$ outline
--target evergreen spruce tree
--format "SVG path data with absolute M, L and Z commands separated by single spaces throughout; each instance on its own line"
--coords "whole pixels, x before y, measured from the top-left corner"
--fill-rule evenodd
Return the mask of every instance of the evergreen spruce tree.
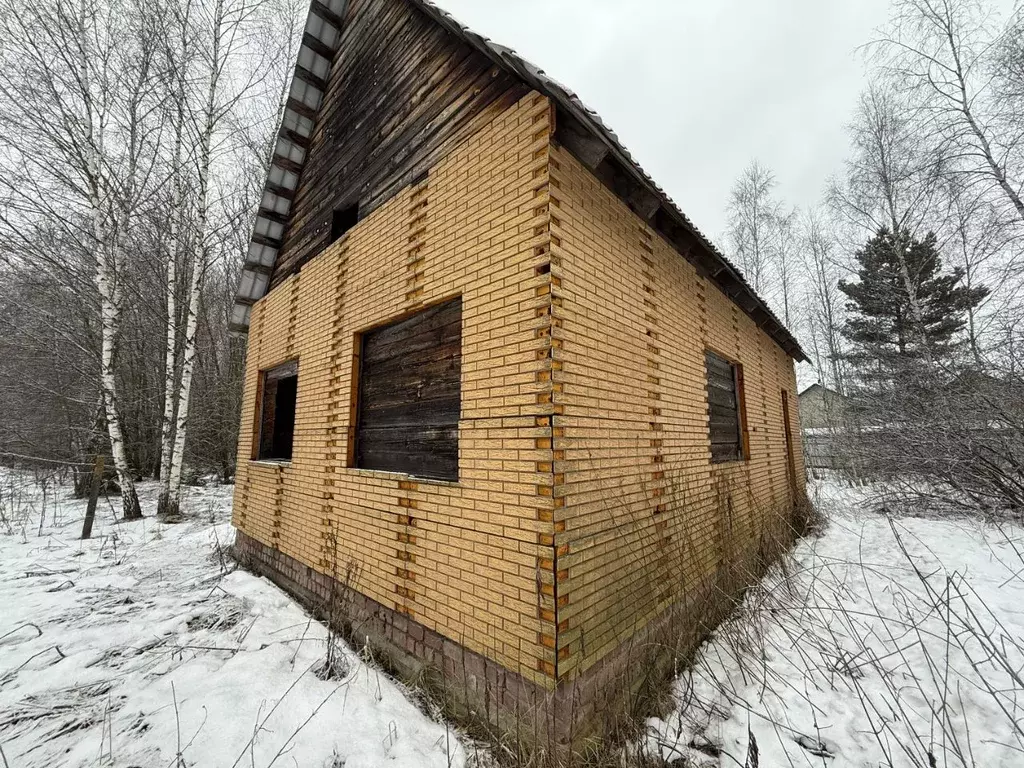
M 851 300 L 846 304 L 851 316 L 841 332 L 853 343 L 853 349 L 846 356 L 859 373 L 864 384 L 884 388 L 900 380 L 905 386 L 908 373 L 925 371 L 930 363 L 948 361 L 959 345 L 958 334 L 965 328 L 967 311 L 978 304 L 989 292 L 985 287 L 969 288 L 960 284 L 964 275 L 960 267 L 944 274 L 933 232 L 920 241 L 903 229 L 895 235 L 884 227 L 855 254 L 858 265 L 859 282 L 840 281 L 838 288 Z

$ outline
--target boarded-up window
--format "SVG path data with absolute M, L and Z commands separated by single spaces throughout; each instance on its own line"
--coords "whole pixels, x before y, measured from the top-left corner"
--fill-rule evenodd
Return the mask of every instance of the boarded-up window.
M 293 435 L 295 422 L 297 387 L 297 361 L 292 361 L 261 373 L 258 451 L 255 457 L 259 460 L 272 460 L 285 461 L 292 459 Z
M 706 352 L 705 358 L 706 364 L 709 426 L 712 463 L 720 463 L 744 459 L 742 419 L 742 392 L 740 384 L 740 372 L 738 366 L 711 352 Z
M 458 480 L 458 424 L 460 411 L 461 341 L 461 298 L 428 309 L 398 322 L 362 334 L 355 453 L 355 467 L 400 472 L 420 477 L 447 480 Z

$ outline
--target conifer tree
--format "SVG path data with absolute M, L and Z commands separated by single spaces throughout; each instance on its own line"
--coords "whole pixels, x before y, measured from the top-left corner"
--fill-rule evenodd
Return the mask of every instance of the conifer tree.
M 985 286 L 970 288 L 960 284 L 965 274 L 960 267 L 944 274 L 935 235 L 930 232 L 920 241 L 904 229 L 895 234 L 884 227 L 855 254 L 858 265 L 858 282 L 840 281 L 839 288 L 849 299 L 847 306 L 850 316 L 842 333 L 854 344 L 847 357 L 865 381 L 878 380 L 890 381 L 930 361 L 948 360 L 959 345 L 958 334 L 965 326 L 967 312 L 978 304 L 989 292 Z

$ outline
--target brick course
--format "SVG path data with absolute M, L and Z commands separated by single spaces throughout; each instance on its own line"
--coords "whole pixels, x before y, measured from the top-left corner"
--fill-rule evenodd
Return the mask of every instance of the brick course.
M 556 373 L 554 429 L 562 436 L 555 441 L 559 529 L 555 534 L 563 580 L 559 587 L 558 677 L 563 681 L 585 672 L 672 606 L 687 602 L 692 586 L 720 580 L 724 564 L 750 563 L 757 550 L 778 549 L 777 540 L 789 535 L 790 513 L 804 484 L 800 446 L 795 444 L 796 483 L 789 483 L 782 409 L 782 390 L 795 402 L 795 372 L 792 360 L 754 322 L 564 149 L 553 147 L 551 157 L 553 259 L 562 283 L 555 290 L 563 346 L 559 351 L 562 367 Z M 749 457 L 746 461 L 712 465 L 708 435 L 704 353 L 710 347 L 743 366 Z M 793 435 L 799 434 L 795 413 L 791 413 Z
M 537 274 L 548 247 L 547 171 L 551 110 L 545 98 L 531 93 L 431 169 L 426 179 L 395 196 L 254 306 L 249 341 L 235 506 L 235 525 L 255 539 L 319 571 L 347 573 L 357 591 L 541 685 L 553 686 L 554 650 L 540 640 L 555 635 L 538 563 L 550 556 L 552 492 L 551 437 L 549 274 Z M 350 468 L 358 332 L 460 294 L 463 298 L 462 415 L 459 426 L 460 482 L 440 483 Z M 297 411 L 292 461 L 287 465 L 251 462 L 259 371 L 298 358 Z

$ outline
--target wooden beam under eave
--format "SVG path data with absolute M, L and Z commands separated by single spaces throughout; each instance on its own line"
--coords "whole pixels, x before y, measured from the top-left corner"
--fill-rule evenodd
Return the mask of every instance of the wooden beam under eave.
M 311 11 L 331 23 L 343 32 L 344 30 L 344 19 L 339 15 L 334 12 L 324 3 L 314 0 L 311 4 Z M 346 12 L 343 9 L 342 13 Z
M 638 184 L 633 187 L 627 196 L 626 201 L 630 208 L 646 222 L 650 223 L 657 213 L 661 206 L 661 202 L 660 198 L 652 193 L 644 187 Z
M 246 270 L 271 276 L 273 271 L 273 266 L 264 265 L 254 262 L 245 261 L 243 264 L 243 270 Z M 251 303 L 247 299 L 241 298 L 236 295 L 235 301 L 238 303 Z
M 277 223 L 287 226 L 290 219 L 290 214 L 282 214 L 266 209 L 261 206 L 258 209 L 257 215 Z
M 272 164 L 278 166 L 283 169 L 299 175 L 303 169 L 303 164 L 296 162 L 276 154 L 271 159 Z M 298 139 L 305 141 L 309 141 L 291 131 L 286 129 L 281 131 L 279 135 L 299 145 Z M 307 147 L 303 146 L 304 150 Z
M 304 32 L 301 40 L 301 44 L 306 46 L 329 61 L 332 61 L 336 51 L 323 43 L 318 39 L 308 33 Z
M 268 191 L 278 196 L 290 201 L 294 200 L 298 190 L 287 189 L 289 188 L 277 185 L 276 185 L 268 181 L 265 185 L 264 191 Z
M 589 170 L 594 173 L 608 155 L 609 151 L 607 144 L 587 131 L 572 117 L 559 111 L 556 115 L 556 141 L 578 159 Z
M 751 294 L 749 290 L 744 289 L 739 292 L 737 299 L 737 302 L 746 312 L 752 316 L 756 310 L 760 310 L 761 308 L 760 302 Z
M 278 250 L 282 247 L 282 240 L 273 238 L 263 235 L 256 234 L 254 233 L 251 238 L 251 242 L 256 244 L 265 245 Z
M 296 66 L 294 73 L 295 77 L 302 80 L 318 89 L 326 95 L 328 87 L 328 81 L 318 76 L 301 66 Z M 311 110 L 315 117 L 316 111 Z

